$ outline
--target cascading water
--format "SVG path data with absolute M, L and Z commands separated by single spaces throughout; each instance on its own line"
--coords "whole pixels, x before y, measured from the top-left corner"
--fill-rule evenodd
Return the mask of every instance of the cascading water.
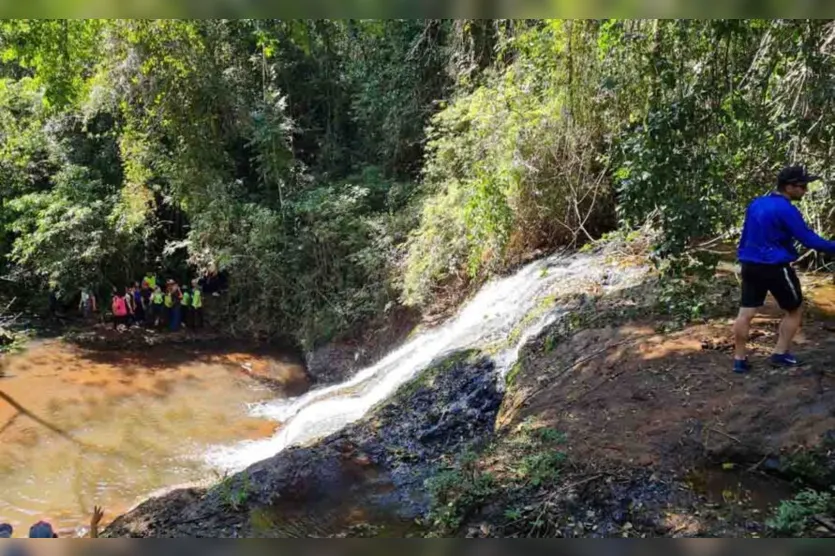
M 504 373 L 513 365 L 522 346 L 565 312 L 565 307 L 555 305 L 542 309 L 544 301 L 554 296 L 585 292 L 597 286 L 608 292 L 637 284 L 647 270 L 641 267 L 620 268 L 608 261 L 604 254 L 556 254 L 527 265 L 513 275 L 491 281 L 461 309 L 457 316 L 438 327 L 420 333 L 377 363 L 358 372 L 355 376 L 343 383 L 311 391 L 300 397 L 257 404 L 250 409 L 254 416 L 270 418 L 281 423 L 280 431 L 270 439 L 244 442 L 232 447 L 219 447 L 208 454 L 209 462 L 214 466 L 229 470 L 237 470 L 274 455 L 288 446 L 303 444 L 330 434 L 363 417 L 371 408 L 391 395 L 403 384 L 440 357 L 461 349 L 500 346 L 494 357 L 499 370 Z

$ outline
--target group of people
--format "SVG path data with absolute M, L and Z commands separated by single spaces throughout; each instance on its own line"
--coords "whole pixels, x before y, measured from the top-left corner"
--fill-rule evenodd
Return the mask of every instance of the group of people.
M 158 283 L 156 276 L 150 273 L 141 280 L 123 289 L 112 288 L 111 307 L 113 315 L 113 327 L 136 325 L 158 328 L 166 327 L 173 331 L 178 331 L 184 326 L 191 329 L 200 329 L 203 325 L 203 292 L 198 280 L 193 280 L 190 288 L 184 285 L 182 286 L 173 279 L 169 279 L 164 283 Z
M 39 521 L 30 527 L 28 538 L 58 538 L 58 535 L 50 523 L 43 521 Z M 104 515 L 103 511 L 100 507 L 95 506 L 91 517 L 89 533 L 89 538 L 98 538 L 98 527 Z M 0 538 L 12 538 L 14 531 L 13 527 L 7 523 L 0 523 Z
M 184 326 L 191 329 L 201 329 L 203 325 L 204 288 L 200 280 L 193 280 L 190 287 L 183 285 L 172 279 L 160 283 L 154 273 L 147 273 L 141 282 L 136 282 L 124 288 L 112 287 L 110 308 L 113 316 L 112 321 L 114 329 L 124 326 L 140 325 L 150 328 L 168 328 L 172 331 L 178 331 Z M 78 308 L 86 320 L 99 310 L 95 294 L 88 289 L 82 289 Z

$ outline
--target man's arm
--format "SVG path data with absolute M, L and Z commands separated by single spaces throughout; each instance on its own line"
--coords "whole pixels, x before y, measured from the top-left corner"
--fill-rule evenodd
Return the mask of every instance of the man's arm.
M 811 230 L 805 222 L 799 210 L 792 205 L 791 208 L 785 212 L 785 222 L 794 238 L 804 246 L 813 250 L 835 253 L 835 242 L 824 239 Z
M 98 527 L 103 516 L 103 512 L 102 508 L 98 506 L 94 506 L 94 510 L 91 517 L 90 530 L 90 538 L 98 538 Z

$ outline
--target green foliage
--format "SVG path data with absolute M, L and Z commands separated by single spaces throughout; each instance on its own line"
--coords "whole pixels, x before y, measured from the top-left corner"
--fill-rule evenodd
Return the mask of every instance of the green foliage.
M 101 34 L 104 24 L 102 20 L 54 19 L 11 19 L 0 22 L 0 47 L 2 51 L 2 62 L 8 72 L 18 78 L 30 73 L 35 79 L 27 80 L 32 89 L 44 88 L 43 100 L 45 105 L 60 108 L 79 100 L 86 85 L 86 80 L 94 64 L 101 45 Z
M 435 194 L 425 203 L 420 226 L 410 239 L 404 282 L 405 301 L 415 304 L 426 303 L 437 285 L 465 272 L 470 277 L 503 269 L 530 250 L 562 244 L 577 244 L 607 225 L 608 187 L 595 149 L 605 130 L 593 108 L 597 100 L 586 91 L 593 88 L 595 62 L 586 56 L 587 39 L 593 31 L 590 23 L 554 21 L 520 32 L 510 43 L 516 54 L 513 64 L 487 73 L 482 85 L 457 97 L 432 120 L 425 173 L 426 186 Z
M 431 498 L 431 506 L 427 519 L 428 525 L 441 536 L 454 534 L 475 510 L 490 499 L 497 487 L 496 479 L 492 474 L 482 471 L 477 467 L 476 456 L 471 453 L 465 453 L 455 467 L 442 471 L 427 480 L 426 485 Z
M 523 369 L 523 365 L 521 360 L 517 360 L 508 372 L 505 378 L 505 383 L 507 387 L 511 387 L 515 383 L 516 379 L 519 374 Z
M 550 444 L 564 444 L 567 440 L 565 433 L 549 427 L 542 427 L 534 431 L 534 433 L 543 443 Z
M 804 484 L 819 488 L 827 488 L 835 479 L 835 470 L 833 466 L 831 457 L 835 446 L 835 441 L 826 436 L 818 446 L 792 453 L 781 459 L 780 472 Z
M 827 516 L 835 514 L 835 499 L 830 492 L 821 492 L 808 489 L 802 491 L 790 500 L 783 501 L 777 509 L 774 515 L 766 523 L 767 527 L 777 535 L 784 536 L 800 536 L 807 532 L 812 522 L 812 518 L 817 515 Z
M 514 475 L 526 486 L 537 487 L 552 484 L 558 480 L 563 466 L 566 460 L 566 454 L 556 448 L 566 443 L 567 439 L 565 434 L 552 428 L 537 426 L 533 420 L 529 419 L 522 423 L 510 440 L 516 457 L 512 465 Z
M 0 378 L 4 377 L 4 359 L 2 358 L 4 354 L 15 353 L 22 351 L 29 340 L 28 334 L 25 332 L 8 330 L 2 327 L 2 323 L 0 323 Z
M 396 268 L 399 246 L 415 223 L 417 194 L 411 182 L 420 168 L 425 124 L 447 82 L 442 42 L 449 25 L 438 21 L 357 22 L 293 20 L 152 20 L 66 21 L 13 20 L 0 25 L 4 65 L 0 66 L 0 130 L 5 138 L 0 154 L 0 256 L 15 279 L 58 287 L 72 296 L 83 282 L 103 288 L 130 279 L 149 268 L 182 279 L 213 267 L 229 273 L 231 292 L 224 321 L 232 332 L 242 334 L 291 335 L 309 345 L 350 329 L 377 314 L 396 296 Z
M 776 168 L 799 160 L 820 171 L 831 166 L 835 139 L 833 23 L 819 20 L 176 20 L 6 20 L 0 23 L 0 270 L 32 292 L 52 286 L 72 297 L 82 282 L 104 289 L 151 269 L 183 279 L 215 266 L 229 275 L 226 323 L 235 334 L 291 335 L 307 346 L 358 328 L 396 299 L 424 307 L 449 290 L 461 290 L 554 246 L 581 246 L 620 223 L 625 230 L 651 224 L 656 262 L 670 280 L 662 299 L 675 319 L 701 317 L 706 307 L 692 304 L 695 272 L 710 271 L 716 262 L 691 256 L 695 242 L 738 229 L 748 200 L 770 188 Z M 832 232 L 835 195 L 826 183 L 814 186 L 800 208 L 817 231 Z
M 651 218 L 663 230 L 656 247 L 660 257 L 681 255 L 694 239 L 710 237 L 738 226 L 749 199 L 771 188 L 777 168 L 798 160 L 823 169 L 832 162 L 829 146 L 833 130 L 826 122 L 830 98 L 823 92 L 831 86 L 831 71 L 817 71 L 833 62 L 828 41 L 832 25 L 819 21 L 735 20 L 610 22 L 601 38 L 601 54 L 613 62 L 608 78 L 613 91 L 629 92 L 634 101 L 614 138 L 611 161 L 620 217 L 627 225 L 636 226 Z M 818 218 L 829 211 L 831 195 L 825 189 L 813 211 Z M 829 226 L 825 216 L 814 223 Z M 809 78 L 792 79 L 803 74 Z
M 237 512 L 242 510 L 245 506 L 249 497 L 251 488 L 249 474 L 243 473 L 240 481 L 233 476 L 225 475 L 218 485 L 219 493 L 223 505 L 232 511 Z
M 534 487 L 552 483 L 558 479 L 560 475 L 560 471 L 566 458 L 565 454 L 561 452 L 538 452 L 524 457 L 519 463 L 517 470 L 518 476 Z
M 437 474 L 426 481 L 426 486 L 431 498 L 431 506 L 425 522 L 433 536 L 449 536 L 457 533 L 477 511 L 487 504 L 501 500 L 513 500 L 516 495 L 523 492 L 528 494 L 552 487 L 559 482 L 567 457 L 559 447 L 567 443 L 566 435 L 552 428 L 541 426 L 532 419 L 528 419 L 503 440 L 479 452 L 468 450 L 458 455 L 454 464 L 440 470 Z M 528 517 L 536 521 L 527 508 L 511 507 L 505 511 L 505 517 L 513 523 Z M 501 461 L 496 475 L 484 469 L 487 462 Z

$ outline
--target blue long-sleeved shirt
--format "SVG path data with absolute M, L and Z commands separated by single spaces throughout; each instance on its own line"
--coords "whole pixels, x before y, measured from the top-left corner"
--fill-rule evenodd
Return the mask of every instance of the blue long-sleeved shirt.
M 741 262 L 768 264 L 786 264 L 794 261 L 799 257 L 794 242 L 798 242 L 810 249 L 835 253 L 835 242 L 825 240 L 812 231 L 806 224 L 799 210 L 785 197 L 775 192 L 756 199 L 748 206 L 738 251 L 738 257 Z

